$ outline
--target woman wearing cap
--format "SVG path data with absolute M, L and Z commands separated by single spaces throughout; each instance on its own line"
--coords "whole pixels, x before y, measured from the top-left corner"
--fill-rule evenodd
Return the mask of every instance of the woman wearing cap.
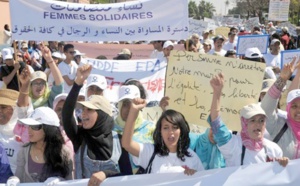
M 265 131 L 266 119 L 266 115 L 264 111 L 259 104 L 253 104 L 247 105 L 242 108 L 240 112 L 242 129 L 241 133 L 233 136 L 226 126 L 222 121 L 220 115 L 221 102 L 220 101 L 222 93 L 224 82 L 224 78 L 222 74 L 219 74 L 210 80 L 210 83 L 213 89 L 213 97 L 210 111 L 210 115 L 208 121 L 210 124 L 217 144 L 221 152 L 225 159 L 226 167 L 242 165 L 246 165 L 254 163 L 260 163 L 272 161 L 278 161 L 282 166 L 286 166 L 288 162 L 288 158 L 282 158 L 282 151 L 279 146 L 275 143 L 264 138 L 263 137 Z
M 47 77 L 45 73 L 41 71 L 37 71 L 30 75 L 28 68 L 24 69 L 20 75 L 19 79 L 22 85 L 20 89 L 20 95 L 18 101 L 18 107 L 26 107 L 23 109 L 27 109 L 30 101 L 29 96 L 30 98 L 34 109 L 41 106 L 48 106 L 52 109 L 54 97 L 63 92 L 63 79 L 58 68 L 54 62 L 53 58 L 52 58 L 50 50 L 45 46 L 43 46 L 43 55 L 48 64 L 53 75 L 55 81 L 55 85 L 50 90 L 47 83 Z
M 267 129 L 270 135 L 283 150 L 283 155 L 288 157 L 291 159 L 296 159 L 300 158 L 300 134 L 299 130 L 300 124 L 299 114 L 300 96 L 299 92 L 300 72 L 300 65 L 299 61 L 294 68 L 295 57 L 292 62 L 288 64 L 285 64 L 283 69 L 278 78 L 268 91 L 264 97 L 261 103 L 262 108 L 264 109 L 266 113 L 268 118 L 271 122 L 267 123 Z M 298 71 L 292 83 L 289 88 L 289 92 L 287 98 L 287 107 L 286 105 L 287 116 L 281 116 L 277 114 L 276 110 L 279 99 L 288 79 L 290 79 L 295 67 Z
M 84 178 L 90 178 L 89 185 L 98 185 L 107 177 L 119 175 L 118 164 L 122 174 L 126 174 L 126 171 L 131 170 L 130 164 L 126 162 L 129 166 L 123 165 L 121 153 L 123 155 L 118 137 L 118 135 L 112 131 L 114 123 L 112 116 L 111 118 L 112 113 L 110 103 L 103 96 L 95 95 L 90 96 L 88 101 L 78 102 L 78 104 L 82 109 L 82 126 L 78 126 L 73 114 L 79 92 L 84 82 L 90 74 L 92 67 L 91 65 L 85 65 L 79 67 L 77 73 L 74 84 L 65 102 L 62 113 L 62 119 L 65 131 L 69 138 L 72 142 L 74 147 L 76 167 L 75 174 L 77 179 Z
M 68 150 L 64 145 L 64 141 L 59 128 L 59 121 L 58 117 L 55 112 L 51 109 L 47 107 L 40 107 L 34 110 L 34 111 L 28 118 L 19 120 L 23 125 L 28 125 L 29 143 L 24 146 L 18 153 L 17 165 L 17 169 L 15 175 L 20 179 L 21 183 L 32 182 L 45 182 L 55 181 L 54 177 L 58 177 L 57 181 L 65 179 L 68 180 L 73 179 L 72 173 L 73 169 L 73 163 L 72 159 Z
M 189 126 L 182 114 L 174 110 L 168 110 L 163 112 L 157 123 L 153 136 L 154 144 L 144 143 L 139 143 L 133 140 L 133 136 L 135 127 L 135 122 L 140 112 L 146 105 L 146 100 L 139 98 L 135 98 L 130 103 L 130 109 L 124 129 L 122 140 L 122 145 L 130 154 L 134 156 L 133 159 L 134 163 L 144 168 L 149 173 L 157 173 L 180 172 L 185 172 L 185 174 L 191 175 L 198 171 L 204 170 L 200 160 L 194 152 L 189 147 L 190 140 L 189 139 Z

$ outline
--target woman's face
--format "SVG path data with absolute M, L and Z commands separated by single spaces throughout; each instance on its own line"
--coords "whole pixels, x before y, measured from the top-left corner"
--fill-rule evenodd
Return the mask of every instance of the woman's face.
M 92 95 L 103 95 L 103 90 L 99 88 L 99 87 L 95 85 L 92 85 L 88 87 L 87 90 L 87 97 L 90 97 Z
M 300 99 L 295 99 L 297 100 L 292 101 L 290 110 L 290 114 L 291 118 L 297 122 L 300 122 Z
M 265 129 L 266 121 L 266 116 L 261 114 L 259 114 L 254 116 L 249 119 L 247 119 L 247 131 L 250 138 L 254 140 L 258 140 L 263 138 Z
M 126 99 L 122 101 L 122 106 L 120 112 L 121 117 L 123 121 L 126 121 L 130 110 L 131 104 L 131 100 L 127 99 Z
M 34 98 L 36 99 L 41 97 L 45 92 L 46 86 L 46 82 L 44 80 L 40 79 L 38 79 L 34 80 L 31 84 L 32 92 Z
M 44 141 L 45 135 L 42 125 L 33 125 L 28 127 L 29 141 L 34 143 L 39 142 L 40 142 Z
M 98 115 L 96 111 L 97 110 L 90 109 L 86 107 L 83 107 L 82 110 L 82 125 L 84 129 L 90 129 L 95 125 Z
M 177 147 L 178 141 L 180 137 L 180 132 L 181 132 L 179 127 L 169 122 L 164 118 L 161 122 L 161 132 L 162 138 L 164 142 L 164 143 L 171 153 L 173 153 L 177 152 Z

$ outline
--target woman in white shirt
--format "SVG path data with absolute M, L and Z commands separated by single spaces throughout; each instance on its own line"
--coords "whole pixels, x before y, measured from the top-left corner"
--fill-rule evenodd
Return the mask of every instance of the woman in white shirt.
M 142 168 L 146 169 L 146 173 L 160 173 L 179 172 L 183 172 L 188 175 L 192 175 L 197 171 L 205 170 L 204 169 L 200 160 L 195 153 L 189 147 L 190 140 L 189 135 L 190 130 L 187 122 L 182 114 L 173 110 L 167 110 L 162 114 L 157 123 L 153 136 L 154 144 L 138 143 L 132 140 L 134 129 L 134 124 L 140 110 L 146 106 L 146 102 L 144 99 L 136 98 L 131 101 L 131 106 L 128 117 L 126 122 L 122 139 L 122 145 L 130 154 L 134 156 L 133 159 L 134 163 L 141 166 Z
M 214 138 L 221 152 L 225 159 L 226 165 L 227 167 L 234 166 L 244 165 L 274 161 L 278 161 L 282 166 L 286 166 L 288 162 L 288 158 L 282 156 L 282 151 L 279 146 L 275 143 L 264 138 L 264 134 L 266 126 L 266 115 L 264 111 L 259 104 L 250 104 L 243 107 L 240 112 L 242 129 L 239 135 L 232 135 L 226 126 L 221 120 L 220 113 L 220 100 L 224 83 L 224 78 L 223 74 L 219 74 L 210 81 L 210 83 L 213 89 L 213 96 L 210 114 L 208 121 L 210 123 L 214 136 Z

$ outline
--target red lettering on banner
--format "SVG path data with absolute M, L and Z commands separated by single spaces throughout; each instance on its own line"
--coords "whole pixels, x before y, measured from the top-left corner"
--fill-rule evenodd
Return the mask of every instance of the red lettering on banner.
M 115 81 L 114 82 L 114 77 L 106 77 L 108 86 L 108 89 L 112 90 L 113 86 L 118 85 L 119 86 L 123 84 L 123 82 Z
M 152 93 L 156 91 L 159 92 L 163 90 L 164 89 L 165 79 L 159 78 L 158 79 L 152 80 L 148 80 L 147 82 L 143 82 L 144 85 L 147 91 L 151 91 Z

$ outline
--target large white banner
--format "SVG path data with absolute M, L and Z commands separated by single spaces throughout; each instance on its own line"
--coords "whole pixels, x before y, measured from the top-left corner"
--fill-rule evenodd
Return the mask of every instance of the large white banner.
M 202 20 L 189 19 L 189 34 L 190 36 L 195 33 L 196 33 L 200 36 L 202 36 L 204 30 L 205 31 L 208 27 L 208 22 L 206 22 Z
M 157 59 L 135 60 L 100 60 L 89 58 L 85 62 L 93 66 L 92 74 L 99 74 L 105 76 L 107 80 L 108 86 L 104 92 L 104 96 L 111 102 L 118 102 L 118 93 L 120 85 L 128 79 L 131 78 L 139 80 L 144 86 L 147 92 L 147 101 L 160 101 L 164 94 L 165 78 L 166 68 L 167 64 L 166 61 L 161 61 Z
M 270 0 L 269 9 L 268 20 L 275 21 L 288 21 L 289 14 L 289 10 L 290 0 Z
M 190 186 L 234 186 L 238 185 L 247 186 L 269 186 L 273 185 L 282 186 L 299 186 L 300 180 L 300 173 L 299 169 L 300 163 L 300 159 L 296 160 L 291 160 L 285 168 L 279 165 L 278 162 L 268 163 L 253 164 L 240 167 L 232 167 L 198 172 L 191 176 L 187 176 L 182 173 L 167 173 L 153 174 L 139 175 L 115 177 L 106 179 L 100 186 L 130 186 L 134 185 L 139 186 L 163 186 L 168 185 L 177 186 L 181 186 L 185 185 Z M 76 180 L 56 183 L 55 186 L 86 186 L 88 182 L 88 179 L 84 179 L 80 180 Z M 43 183 L 23 183 L 19 186 L 43 186 Z M 0 184 L 0 186 L 5 186 L 4 184 Z
M 188 5 L 187 0 L 144 0 L 110 4 L 83 4 L 44 0 L 10 0 L 10 6 L 12 33 L 12 38 L 16 40 L 39 40 L 79 41 L 115 41 L 150 40 L 166 40 L 171 39 L 176 40 L 188 38 Z

